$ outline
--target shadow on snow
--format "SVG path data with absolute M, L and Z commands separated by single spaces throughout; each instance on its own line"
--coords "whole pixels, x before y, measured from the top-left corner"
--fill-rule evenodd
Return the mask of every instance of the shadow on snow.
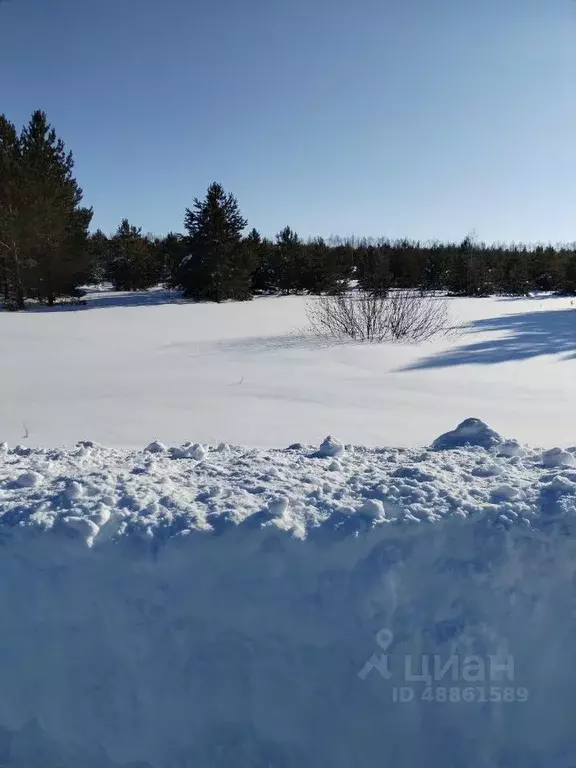
M 27 305 L 26 312 L 79 312 L 97 309 L 110 308 L 131 308 L 162 305 L 167 304 L 181 304 L 188 303 L 178 291 L 172 291 L 164 289 L 146 291 L 120 292 L 88 290 L 83 298 L 83 303 L 61 303 L 51 307 L 39 304 Z
M 484 334 L 488 333 L 503 334 L 496 337 L 457 347 L 418 361 L 402 370 L 417 370 L 464 365 L 488 365 L 528 359 L 544 355 L 561 355 L 563 360 L 576 358 L 576 309 L 537 311 L 472 321 L 466 329 L 467 334 Z

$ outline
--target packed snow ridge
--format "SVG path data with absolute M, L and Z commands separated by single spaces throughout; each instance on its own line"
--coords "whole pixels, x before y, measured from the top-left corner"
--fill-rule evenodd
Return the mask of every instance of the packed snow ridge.
M 451 765 L 472 768 L 570 768 L 576 761 L 572 708 L 576 693 L 576 487 L 575 448 L 539 450 L 500 436 L 478 419 L 468 419 L 424 449 L 366 448 L 344 444 L 331 435 L 319 446 L 295 444 L 279 451 L 191 444 L 169 448 L 156 440 L 141 451 L 110 450 L 86 441 L 66 450 L 0 446 L 0 680 L 0 765 L 58 768 L 213 768 L 239 766 L 326 768 Z
M 31 527 L 54 535 L 85 532 L 88 546 L 128 535 L 154 542 L 152 548 L 192 533 L 218 533 L 246 525 L 250 528 L 271 526 L 292 536 L 337 539 L 366 530 L 366 522 L 399 525 L 481 515 L 486 524 L 548 529 L 553 521 L 568 523 L 571 491 L 576 494 L 575 449 L 535 450 L 503 438 L 478 419 L 471 418 L 435 440 L 430 449 L 365 448 L 346 444 L 329 435 L 318 448 L 295 443 L 284 450 L 257 450 L 223 444 L 213 447 L 190 443 L 170 448 L 155 440 L 142 451 L 110 450 L 84 440 L 70 450 L 0 446 L 0 525 L 6 537 L 12 527 Z M 562 490 L 557 504 L 549 503 L 553 490 Z

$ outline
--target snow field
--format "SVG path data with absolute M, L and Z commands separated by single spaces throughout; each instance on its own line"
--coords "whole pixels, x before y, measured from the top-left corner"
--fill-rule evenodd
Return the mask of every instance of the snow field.
M 490 424 L 526 443 L 568 447 L 575 442 L 572 426 L 576 413 L 572 384 L 576 376 L 576 313 L 570 299 L 541 296 L 527 299 L 452 299 L 449 307 L 454 324 L 463 328 L 456 336 L 419 345 L 387 343 L 381 345 L 355 344 L 327 345 L 305 336 L 305 297 L 265 298 L 242 304 L 183 304 L 161 291 L 138 294 L 116 294 L 103 291 L 90 293 L 87 307 L 74 310 L 0 314 L 0 438 L 15 446 L 28 433 L 26 444 L 40 446 L 72 445 L 87 438 L 112 447 L 138 448 L 155 436 L 166 444 L 179 445 L 190 439 L 201 444 L 227 443 L 267 447 L 303 442 L 317 445 L 332 432 L 351 444 L 417 447 L 471 414 L 479 414 Z

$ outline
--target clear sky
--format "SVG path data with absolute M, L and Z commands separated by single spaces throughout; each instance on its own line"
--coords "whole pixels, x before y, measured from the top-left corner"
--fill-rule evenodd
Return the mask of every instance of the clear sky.
M 484 240 L 560 241 L 576 239 L 576 0 L 203 0 L 6 0 L 0 3 L 0 111 L 21 126 L 34 108 L 42 108 L 75 156 L 77 176 L 95 213 L 93 226 L 112 232 L 122 217 L 150 232 L 182 231 L 183 211 L 215 179 L 236 194 L 250 225 L 271 236 L 288 223 L 304 236 L 323 234 L 458 239 L 473 231 Z

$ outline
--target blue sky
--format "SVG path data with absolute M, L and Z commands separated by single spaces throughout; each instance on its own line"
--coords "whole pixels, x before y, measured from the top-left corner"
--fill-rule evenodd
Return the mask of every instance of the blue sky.
M 576 239 L 576 0 L 175 0 L 10 0 L 0 3 L 0 110 L 20 126 L 35 108 L 43 108 L 75 157 L 78 178 L 95 213 L 93 225 L 112 232 L 122 217 L 152 233 L 182 230 L 183 211 L 215 179 L 236 194 L 249 223 L 269 235 L 288 224 L 304 235 L 329 234 L 458 239 L 472 231 L 485 240 L 559 241 Z

